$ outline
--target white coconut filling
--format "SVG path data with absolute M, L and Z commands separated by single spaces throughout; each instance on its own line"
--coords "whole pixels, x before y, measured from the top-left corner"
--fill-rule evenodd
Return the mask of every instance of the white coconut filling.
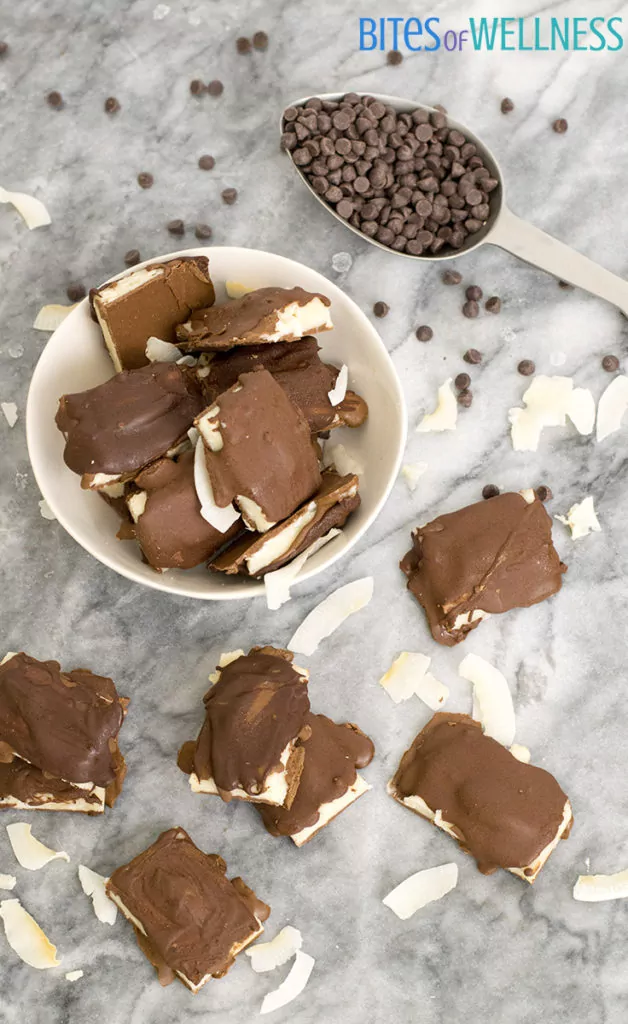
M 258 794 L 250 794 L 239 786 L 229 791 L 231 797 L 251 802 L 259 802 L 282 807 L 288 794 L 288 783 L 286 769 L 290 757 L 294 749 L 294 740 L 284 748 L 280 758 L 281 768 L 270 773 L 264 781 L 264 785 Z M 213 778 L 201 779 L 194 772 L 189 775 L 189 782 L 192 792 L 215 795 L 219 795 L 219 790 Z
M 260 334 L 260 340 L 267 342 L 276 342 L 288 337 L 301 338 L 310 333 L 333 328 L 329 307 L 323 303 L 320 298 L 315 297 L 304 305 L 294 302 L 277 311 L 275 324 L 273 333 Z
M 134 493 L 127 499 L 127 506 L 134 522 L 137 523 L 145 510 L 148 498 L 148 494 L 145 490 L 140 492 Z
M 83 479 L 87 482 L 89 489 L 98 490 L 109 488 L 109 485 L 118 485 L 120 482 L 120 474 L 115 474 L 98 473 L 94 474 L 85 474 Z
M 214 405 L 198 417 L 195 423 L 207 446 L 212 452 L 218 452 L 222 450 L 223 446 L 223 439 L 219 427 L 218 416 L 220 412 L 220 406 Z
M 118 280 L 106 285 L 99 289 L 94 299 L 94 304 L 109 305 L 164 273 L 163 267 L 154 267 L 152 268 L 142 268 L 133 271 Z
M 236 495 L 235 500 L 240 509 L 247 528 L 253 531 L 264 533 L 276 525 L 276 522 L 272 522 L 267 519 L 259 505 L 252 499 L 244 495 Z
M 320 806 L 318 820 L 315 824 L 304 828 L 290 837 L 297 846 L 301 846 L 329 823 L 334 818 L 354 802 L 362 795 L 372 788 L 360 775 L 356 773 L 356 780 L 341 796 Z
M 450 631 L 458 631 L 462 626 L 469 625 L 476 621 L 482 620 L 489 617 L 491 614 L 481 609 L 474 609 L 474 610 L 464 613 L 458 615 L 450 628 L 449 626 Z
M 245 559 L 249 574 L 254 575 L 287 553 L 293 545 L 305 527 L 309 525 L 315 517 L 317 509 L 316 502 L 311 501 L 302 512 L 297 515 L 293 522 L 280 530 L 276 536 L 268 539 L 250 556 Z

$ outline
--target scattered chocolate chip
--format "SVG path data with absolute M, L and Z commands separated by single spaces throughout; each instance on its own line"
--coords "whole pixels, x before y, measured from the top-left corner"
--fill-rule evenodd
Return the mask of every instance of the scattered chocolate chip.
M 104 105 L 104 111 L 108 114 L 113 114 L 117 113 L 121 109 L 120 104 L 116 97 L 111 96 L 106 99 Z
M 534 492 L 536 496 L 541 502 L 545 502 L 552 499 L 553 495 L 550 487 L 546 485 L 541 485 L 536 488 Z
M 514 103 L 511 98 L 506 97 L 502 99 L 500 107 L 502 113 L 505 114 L 512 112 L 514 108 Z
M 483 487 L 482 492 L 482 497 L 485 499 L 489 499 L 498 496 L 500 493 L 500 489 L 496 485 L 492 484 L 488 484 Z
M 126 252 L 124 257 L 124 261 L 127 266 L 134 266 L 140 262 L 141 258 L 139 250 L 135 249 L 131 249 Z
M 479 315 L 479 306 L 477 301 L 473 300 L 467 300 L 462 307 L 462 312 L 465 317 L 470 318 L 477 318 Z
M 619 369 L 619 360 L 616 356 L 612 355 L 607 355 L 603 357 L 601 363 L 602 367 L 606 372 L 613 373 Z
M 198 165 L 200 169 L 208 171 L 213 169 L 215 165 L 215 159 L 210 155 L 202 155 L 198 161 Z
M 148 172 L 141 172 L 137 177 L 137 181 L 141 188 L 146 189 L 151 188 L 154 182 L 153 175 Z
M 246 54 L 250 52 L 252 48 L 251 41 L 246 37 L 239 37 L 236 41 L 236 49 L 239 54 Z
M 479 286 L 473 285 L 469 285 L 466 290 L 465 293 L 468 300 L 477 302 L 481 299 L 483 295 L 483 291 Z
M 401 64 L 403 60 L 403 55 L 400 51 L 396 50 L 392 50 L 387 53 L 387 63 L 390 65 L 396 66 Z
M 207 240 L 211 238 L 213 233 L 212 229 L 209 225 L 205 224 L 197 224 L 195 228 L 195 234 L 198 240 Z
M 200 79 L 195 79 L 190 82 L 190 91 L 192 95 L 199 96 L 205 92 L 207 87 L 205 85 Z
M 445 115 L 448 113 L 447 108 L 443 105 L 439 103 L 433 105 L 434 109 Z
M 563 118 L 559 118 L 554 121 L 552 125 L 553 131 L 559 134 L 564 134 L 568 129 L 568 124 L 567 120 Z
M 58 110 L 64 107 L 64 103 L 63 99 L 61 95 L 58 91 L 51 91 L 46 97 L 48 105 L 51 107 Z
M 517 369 L 520 374 L 524 376 L 529 376 L 534 374 L 536 369 L 535 364 L 531 359 L 525 359 L 519 362 Z
M 422 342 L 429 342 L 433 337 L 433 331 L 431 327 L 427 325 L 422 325 L 417 328 L 415 334 L 417 339 Z
M 558 284 L 561 289 L 566 290 L 573 290 L 574 286 L 570 283 L 566 281 L 562 280 L 558 280 Z
M 494 314 L 498 314 L 501 310 L 501 299 L 497 296 L 492 296 L 486 300 L 485 307 L 486 311 Z
M 460 272 L 453 270 L 445 270 L 442 275 L 442 282 L 446 285 L 457 285 L 461 283 L 462 279 L 462 275 Z
M 236 202 L 238 194 L 236 188 L 226 188 L 221 192 L 221 196 L 224 203 L 228 205 L 232 205 Z
M 482 354 L 476 349 L 471 348 L 466 351 L 463 356 L 464 361 L 471 364 L 479 364 L 482 360 Z
M 86 296 L 86 290 L 83 284 L 79 282 L 73 282 L 66 288 L 66 293 L 69 300 L 74 303 L 81 301 Z
M 9 45 L 4 41 L 0 41 L 0 58 L 4 58 L 9 51 Z
M 256 31 L 252 38 L 253 46 L 258 50 L 266 50 L 269 42 L 269 38 L 266 32 L 262 31 Z
M 470 407 L 473 400 L 473 396 L 471 390 L 466 389 L 457 394 L 457 400 L 460 405 L 466 408 Z
M 376 301 L 373 307 L 373 312 L 376 317 L 381 318 L 385 317 L 389 312 L 390 307 L 385 302 L 381 301 Z
M 455 388 L 459 391 L 463 391 L 469 388 L 471 381 L 470 375 L 464 372 L 457 375 L 454 381 Z
M 175 236 L 183 236 L 185 232 L 185 225 L 182 219 L 174 219 L 167 223 L 167 229 L 169 233 Z
M 224 87 L 223 83 L 219 80 L 212 80 L 207 87 L 207 92 L 213 97 L 217 97 L 221 95 L 224 91 Z

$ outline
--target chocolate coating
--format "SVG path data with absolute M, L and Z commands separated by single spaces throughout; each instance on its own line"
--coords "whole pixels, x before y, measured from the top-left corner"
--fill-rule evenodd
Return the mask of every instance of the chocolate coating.
M 12 799 L 35 808 L 45 807 L 47 803 L 72 804 L 79 799 L 92 806 L 94 815 L 100 812 L 101 802 L 97 794 L 74 786 L 70 783 L 45 773 L 18 757 L 14 757 L 11 762 L 5 764 L 0 757 L 0 809 L 10 809 Z
M 298 789 L 291 808 L 257 805 L 267 831 L 276 836 L 289 836 L 316 824 L 319 819 L 319 811 L 322 806 L 342 796 L 356 782 L 356 770 L 369 764 L 374 756 L 374 744 L 357 726 L 350 723 L 337 724 L 323 714 L 316 715 L 309 712 L 304 723 L 312 730 L 309 738 L 303 741 L 305 756 L 303 769 Z
M 66 436 L 64 459 L 69 468 L 80 474 L 102 473 L 116 475 L 133 474 L 164 454 L 182 439 L 203 407 L 203 401 L 199 385 L 187 368 L 171 363 L 153 363 L 139 369 L 121 372 L 102 384 L 81 393 L 64 395 L 60 401 L 55 423 Z
M 444 821 L 454 826 L 461 847 L 472 855 L 483 873 L 490 873 L 499 868 L 528 868 L 554 839 L 561 825 L 567 797 L 552 775 L 540 768 L 520 762 L 505 747 L 483 733 L 480 724 L 466 715 L 437 713 L 420 733 L 403 756 L 392 783 L 394 795 L 399 798 L 419 796 L 432 811 L 440 810 Z
M 480 610 L 490 613 L 500 613 L 516 607 L 526 607 L 544 600 L 559 590 L 566 567 L 560 560 L 552 542 L 550 518 L 539 499 L 529 503 L 518 493 L 506 493 L 485 501 L 481 501 L 453 513 L 441 516 L 412 533 L 413 546 L 399 565 L 408 578 L 408 587 L 425 610 L 434 639 L 445 645 L 453 645 L 463 640 L 469 631 L 479 624 L 479 619 L 455 627 L 456 617 Z
M 136 930 L 139 945 L 157 969 L 162 984 L 169 984 L 178 972 L 197 987 L 207 975 L 220 978 L 232 967 L 236 953 L 260 931 L 260 923 L 269 916 L 270 908 L 259 900 L 240 878 L 229 880 L 225 877 L 226 863 L 217 855 L 200 851 L 182 828 L 173 828 L 161 834 L 154 844 L 127 864 L 117 869 L 107 883 L 107 892 L 116 896 L 145 929 L 145 936 Z
M 21 652 L 0 666 L 0 741 L 22 758 L 55 777 L 77 783 L 89 782 L 105 787 L 114 782 L 121 757 L 117 749 L 117 736 L 123 720 L 125 703 L 119 696 L 111 679 L 98 676 L 83 668 L 62 674 L 56 661 L 41 662 Z

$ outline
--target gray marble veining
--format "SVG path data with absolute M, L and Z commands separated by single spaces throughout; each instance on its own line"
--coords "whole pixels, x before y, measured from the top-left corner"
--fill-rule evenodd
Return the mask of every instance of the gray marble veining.
M 303 188 L 277 147 L 277 118 L 285 102 L 310 92 L 346 89 L 387 92 L 443 104 L 487 141 L 502 163 L 512 207 L 622 275 L 628 270 L 622 227 L 627 214 L 626 62 L 620 54 L 420 54 L 388 68 L 381 53 L 358 53 L 357 16 L 418 13 L 405 1 L 388 12 L 369 0 L 265 3 L 255 0 L 90 3 L 86 0 L 0 0 L 0 32 L 12 49 L 0 66 L 0 183 L 44 197 L 52 216 L 52 226 L 31 233 L 7 207 L 0 207 L 0 401 L 16 401 L 20 417 L 13 431 L 0 421 L 2 576 L 2 646 L 111 674 L 133 703 L 121 737 L 130 771 L 120 804 L 102 820 L 32 814 L 37 836 L 72 853 L 73 865 L 55 862 L 36 875 L 18 869 L 18 894 L 60 948 L 64 968 L 39 975 L 18 961 L 0 934 L 0 1021 L 4 1024 L 135 1024 L 191 1021 L 247 1024 L 286 971 L 258 977 L 244 961 L 195 998 L 177 984 L 162 991 L 123 920 L 110 929 L 96 921 L 75 877 L 78 861 L 106 874 L 176 822 L 187 828 L 201 848 L 218 851 L 273 907 L 268 936 L 288 922 L 300 928 L 317 967 L 303 996 L 271 1020 L 301 1024 L 397 1024 L 402 1021 L 621 1024 L 628 1015 L 628 918 L 625 904 L 578 905 L 570 890 L 579 871 L 615 871 L 628 864 L 628 789 L 625 784 L 627 575 L 625 429 L 599 446 L 571 430 L 547 432 L 537 453 L 514 454 L 507 433 L 507 413 L 526 387 L 515 366 L 522 357 L 533 358 L 540 372 L 565 372 L 598 396 L 609 379 L 599 366 L 604 353 L 628 356 L 626 326 L 615 310 L 488 248 L 456 262 L 464 277 L 503 299 L 502 315 L 463 319 L 461 291 L 441 286 L 439 270 L 377 251 L 328 218 Z M 212 224 L 215 243 L 260 247 L 304 261 L 340 284 L 367 311 L 382 298 L 392 309 L 377 325 L 402 378 L 413 427 L 444 378 L 467 368 L 460 357 L 470 345 L 485 353 L 482 365 L 472 368 L 474 402 L 452 435 L 410 435 L 407 459 L 430 464 L 413 496 L 400 479 L 382 515 L 349 559 L 295 592 L 293 601 L 273 615 L 259 601 L 221 607 L 142 590 L 95 562 L 56 523 L 42 520 L 25 444 L 24 415 L 29 378 L 46 338 L 30 328 L 41 304 L 64 301 L 69 280 L 94 284 L 121 269 L 125 250 L 137 246 L 145 257 L 177 248 L 164 227 L 174 217 Z M 285 643 L 308 610 L 335 586 L 367 573 L 375 576 L 374 600 L 308 658 L 314 708 L 357 723 L 374 737 L 378 756 L 365 774 L 374 789 L 302 851 L 264 833 L 252 808 L 191 796 L 175 763 L 176 748 L 198 729 L 205 683 L 220 651 L 259 642 Z M 449 839 L 389 800 L 384 787 L 402 751 L 430 713 L 416 700 L 396 708 L 376 681 L 402 648 L 431 653 L 433 670 L 451 689 L 451 709 L 470 709 L 468 686 L 456 675 L 460 658 L 471 649 L 499 665 L 513 686 L 519 741 L 531 747 L 534 761 L 553 771 L 572 799 L 576 820 L 571 839 L 556 852 L 532 889 L 504 873 L 485 879 Z M 541 606 L 491 619 L 455 650 L 435 646 L 397 568 L 412 524 L 477 499 L 487 481 L 508 489 L 550 483 L 554 513 L 593 493 L 603 531 L 574 544 L 559 523 L 554 536 L 569 569 L 561 594 Z M 414 870 L 453 859 L 461 866 L 458 889 L 405 923 L 380 904 L 387 891 Z M 237 56 L 234 39 L 261 28 L 271 36 L 267 52 Z M 453 24 L 482 6 L 439 0 L 430 11 Z M 223 79 L 221 99 L 191 97 L 190 79 Z M 530 0 L 500 4 L 500 14 L 541 14 Z M 5 829 L 0 832 L 0 871 L 14 870 Z M 336 275 L 331 260 L 340 251 L 352 256 L 350 271 Z M 44 101 L 51 88 L 63 93 L 66 108 L 56 113 Z M 424 322 L 435 329 L 431 344 L 417 343 L 413 330 Z M 102 112 L 106 96 L 116 95 L 123 109 L 112 119 Z M 146 169 L 156 176 L 151 191 L 138 189 L 136 175 Z M 555 117 L 567 116 L 570 131 L 559 137 L 548 127 Z M 207 174 L 196 167 L 200 154 L 213 153 L 217 167 Z M 501 96 L 512 95 L 517 109 L 506 118 L 498 110 Z M 220 190 L 237 187 L 237 205 L 222 205 Z M 73 986 L 62 975 L 75 967 L 86 974 Z M 610 15 L 617 5 L 598 0 L 595 13 Z M 582 14 L 577 4 L 564 2 L 560 14 Z

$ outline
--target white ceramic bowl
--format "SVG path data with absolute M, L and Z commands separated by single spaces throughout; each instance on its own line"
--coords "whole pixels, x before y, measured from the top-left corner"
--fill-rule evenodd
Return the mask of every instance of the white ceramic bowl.
M 300 263 L 267 252 L 233 247 L 211 247 L 186 250 L 146 261 L 164 260 L 183 255 L 207 255 L 219 302 L 225 298 L 224 283 L 229 279 L 253 288 L 265 286 L 297 286 L 326 294 L 331 300 L 331 311 L 335 329 L 317 336 L 325 359 L 338 365 L 349 365 L 349 385 L 365 398 L 369 406 L 369 418 L 363 427 L 356 429 L 341 428 L 332 433 L 333 443 L 340 442 L 365 470 L 360 479 L 361 507 L 350 518 L 342 533 L 307 561 L 297 580 L 309 579 L 345 555 L 366 532 L 385 502 L 398 473 L 406 437 L 406 415 L 401 387 L 388 353 L 373 326 L 356 304 L 333 283 Z M 29 391 L 26 420 L 27 442 L 33 470 L 42 494 L 62 526 L 94 557 L 127 578 L 162 591 L 207 600 L 241 599 L 264 593 L 263 582 L 210 573 L 202 565 L 188 571 L 170 570 L 159 574 L 142 562 L 137 544 L 116 540 L 119 518 L 98 495 L 80 489 L 80 478 L 67 468 L 63 460 L 64 441 L 54 422 L 60 395 L 82 391 L 107 380 L 114 372 L 99 329 L 91 318 L 87 299 L 83 301 L 51 336 L 36 367 Z

